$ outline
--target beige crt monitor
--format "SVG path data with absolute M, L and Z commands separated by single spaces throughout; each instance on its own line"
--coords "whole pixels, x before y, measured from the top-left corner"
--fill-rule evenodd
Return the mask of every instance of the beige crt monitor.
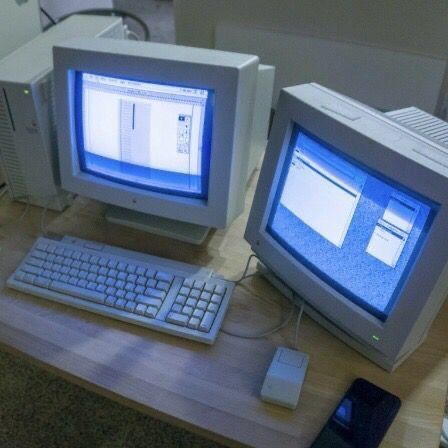
M 230 224 L 243 210 L 250 150 L 250 135 L 258 72 L 258 56 L 154 43 L 103 39 L 75 39 L 54 47 L 56 100 L 58 124 L 59 155 L 62 185 L 66 190 L 94 198 L 115 207 L 107 214 L 110 220 L 156 233 L 199 244 L 205 239 L 209 228 L 223 228 Z
M 308 314 L 344 341 L 387 370 L 393 370 L 422 343 L 431 324 L 448 294 L 448 149 L 442 143 L 414 130 L 403 114 L 416 113 L 413 109 L 399 113 L 400 121 L 316 84 L 307 84 L 283 89 L 281 95 L 245 236 L 262 262 L 261 268 L 270 280 L 298 303 L 303 299 Z M 441 122 L 432 122 L 426 118 L 427 125 L 441 127 Z M 422 126 L 421 117 L 416 118 Z

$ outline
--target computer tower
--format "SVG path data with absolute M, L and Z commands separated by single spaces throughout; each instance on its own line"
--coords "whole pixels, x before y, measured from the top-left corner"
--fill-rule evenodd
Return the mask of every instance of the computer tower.
M 104 37 L 124 39 L 124 32 L 121 18 L 112 17 L 75 15 L 44 32 L 0 61 L 0 158 L 10 197 L 15 200 L 56 210 L 62 210 L 70 204 L 71 196 L 60 188 L 59 169 L 57 150 L 56 119 L 54 111 L 53 84 L 53 65 L 52 52 L 53 46 L 74 37 Z

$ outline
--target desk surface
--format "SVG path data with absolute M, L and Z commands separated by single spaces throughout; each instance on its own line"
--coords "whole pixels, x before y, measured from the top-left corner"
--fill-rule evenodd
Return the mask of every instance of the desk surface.
M 263 340 L 245 340 L 221 334 L 211 347 L 151 331 L 5 289 L 5 282 L 40 233 L 41 210 L 31 207 L 25 218 L 0 228 L 0 342 L 5 349 L 25 355 L 69 380 L 149 414 L 231 446 L 284 447 L 308 447 L 344 392 L 356 377 L 364 377 L 401 397 L 403 405 L 382 446 L 387 447 L 438 447 L 448 381 L 448 301 L 432 326 L 426 341 L 417 352 L 392 374 L 385 372 L 337 339 L 307 316 L 303 318 L 300 335 L 300 349 L 310 354 L 310 364 L 297 410 L 292 411 L 264 403 L 257 397 L 276 346 L 292 344 L 294 337 L 294 321 L 280 333 Z M 70 234 L 156 255 L 211 267 L 228 278 L 236 278 L 243 270 L 250 249 L 242 237 L 253 191 L 249 191 L 246 211 L 228 230 L 215 232 L 201 248 L 127 229 L 106 222 L 102 216 L 103 206 L 92 201 L 77 199 L 74 205 L 61 215 L 49 213 L 49 231 L 61 234 Z M 251 332 L 267 329 L 280 320 L 289 309 L 284 298 L 261 278 L 247 279 L 245 286 L 236 288 L 224 326 L 228 329 Z M 21 216 L 23 204 L 0 206 L 0 223 Z

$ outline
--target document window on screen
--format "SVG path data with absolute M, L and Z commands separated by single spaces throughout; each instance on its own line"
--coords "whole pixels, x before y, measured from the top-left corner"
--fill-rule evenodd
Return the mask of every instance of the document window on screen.
M 400 186 L 369 169 L 363 167 L 297 126 L 294 130 L 267 226 L 267 232 L 293 256 L 348 299 L 353 301 L 380 319 L 385 320 L 399 293 L 404 284 L 431 227 L 438 205 Z
M 76 95 L 78 142 L 81 169 L 87 172 L 138 187 L 194 197 L 207 198 L 210 158 L 213 94 L 210 90 L 144 82 L 85 73 L 78 73 Z

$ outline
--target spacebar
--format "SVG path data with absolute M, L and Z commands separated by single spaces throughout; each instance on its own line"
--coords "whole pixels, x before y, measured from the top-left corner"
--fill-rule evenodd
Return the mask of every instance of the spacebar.
M 86 300 L 98 303 L 104 303 L 106 296 L 105 294 L 81 288 L 68 284 L 57 281 L 52 281 L 49 287 L 49 289 L 72 296 L 74 296 Z

